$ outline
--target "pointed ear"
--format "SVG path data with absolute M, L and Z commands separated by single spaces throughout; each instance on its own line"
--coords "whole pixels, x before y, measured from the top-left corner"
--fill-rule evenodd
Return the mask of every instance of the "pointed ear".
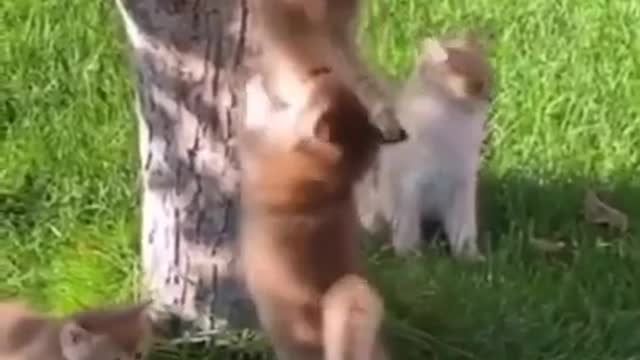
M 495 45 L 495 40 L 496 36 L 494 33 L 485 31 L 477 30 L 467 30 L 461 37 L 461 41 L 465 47 L 476 49 L 485 52 L 493 49 Z
M 461 34 L 460 39 L 461 43 L 465 45 L 466 46 L 476 46 L 480 43 L 480 39 L 476 31 L 472 30 L 466 30 Z
M 129 316 L 134 319 L 138 321 L 146 321 L 148 313 L 149 307 L 152 303 L 151 299 L 146 301 L 124 308 L 124 312 Z
M 442 63 L 448 60 L 448 54 L 446 49 L 441 42 L 434 38 L 428 38 L 423 41 L 422 47 L 424 53 L 429 60 L 435 63 Z
M 332 130 L 332 120 L 330 114 L 330 108 L 327 101 L 320 101 L 317 103 L 308 103 L 308 108 L 302 111 L 302 114 L 300 120 L 296 125 L 297 129 L 296 134 L 304 138 L 313 138 L 327 142 L 331 140 Z
M 378 143 L 382 142 L 384 137 L 380 129 L 371 122 L 369 116 L 369 112 L 361 103 L 357 96 L 346 89 L 340 89 L 335 95 L 333 102 L 330 106 L 324 107 L 322 112 L 319 112 L 315 119 L 313 130 L 313 137 L 323 142 L 337 144 L 344 146 L 359 141 L 358 139 L 371 139 Z
M 152 300 L 148 299 L 150 300 L 143 301 L 136 304 L 131 307 L 131 309 L 134 313 L 141 314 L 146 314 L 150 307 L 152 303 Z
M 314 127 L 313 132 L 314 137 L 322 141 L 326 142 L 330 142 L 333 137 L 333 129 L 332 123 L 333 119 L 330 113 L 325 112 L 320 115 L 315 123 Z
M 88 344 L 92 341 L 93 334 L 79 325 L 79 324 L 74 321 L 68 321 L 63 324 L 61 329 L 59 338 L 61 347 L 63 350 L 66 349 L 76 348 L 83 345 Z

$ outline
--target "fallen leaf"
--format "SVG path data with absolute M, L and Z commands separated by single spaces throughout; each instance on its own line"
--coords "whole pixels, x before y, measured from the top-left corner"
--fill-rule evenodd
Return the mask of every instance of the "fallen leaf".
M 591 190 L 587 190 L 585 194 L 584 203 L 585 218 L 588 222 L 599 225 L 604 225 L 618 230 L 622 232 L 626 232 L 628 228 L 628 216 L 621 211 L 607 204 L 600 200 L 595 192 Z
M 534 248 L 545 253 L 559 253 L 567 248 L 566 243 L 561 241 L 552 241 L 544 239 L 538 238 L 533 238 L 529 240 L 529 241 L 533 248 Z

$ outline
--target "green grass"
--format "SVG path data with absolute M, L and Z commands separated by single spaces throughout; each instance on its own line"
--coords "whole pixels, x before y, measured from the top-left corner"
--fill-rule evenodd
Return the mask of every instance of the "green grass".
M 628 0 L 592 1 L 454 0 L 435 2 L 411 0 L 377 0 L 365 23 L 365 37 L 371 57 L 396 77 L 408 74 L 421 37 L 473 27 L 493 32 L 496 36 L 492 59 L 497 69 L 498 96 L 492 122 L 494 129 L 491 156 L 483 170 L 483 230 L 492 250 L 487 265 L 462 265 L 442 255 L 400 260 L 383 251 L 372 251 L 371 266 L 378 284 L 385 290 L 390 316 L 389 333 L 397 359 L 463 359 L 466 355 L 480 359 L 637 359 L 640 349 L 640 227 L 640 89 L 640 2 Z M 19 296 L 41 308 L 61 313 L 83 306 L 132 298 L 136 290 L 138 207 L 136 131 L 126 54 L 120 22 L 110 1 L 59 1 L 7 0 L 0 2 L 0 277 L 0 297 Z M 630 215 L 631 232 L 621 235 L 586 224 L 581 214 L 583 190 L 589 186 L 606 192 L 610 201 Z M 570 253 L 556 257 L 539 253 L 526 244 L 532 237 L 567 240 L 575 246 Z

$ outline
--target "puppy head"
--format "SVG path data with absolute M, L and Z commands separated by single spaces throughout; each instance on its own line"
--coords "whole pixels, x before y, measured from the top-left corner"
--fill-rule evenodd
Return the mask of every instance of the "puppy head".
M 151 342 L 151 325 L 147 313 L 148 302 L 135 305 L 117 308 L 90 310 L 73 315 L 63 323 L 60 333 L 60 343 L 63 354 L 70 360 L 111 360 L 115 359 L 128 360 L 137 360 L 146 358 Z
M 272 205 L 283 204 L 297 209 L 310 206 L 347 194 L 353 184 L 366 170 L 375 157 L 382 137 L 378 129 L 369 122 L 368 112 L 351 90 L 329 73 L 310 79 L 294 102 L 278 109 L 273 106 L 263 106 L 266 100 L 256 94 L 250 106 L 262 107 L 263 115 L 253 114 L 266 119 L 257 121 L 260 125 L 244 130 L 240 140 L 240 159 L 243 172 L 243 195 Z
M 435 84 L 455 98 L 472 100 L 485 103 L 491 100 L 493 89 L 493 71 L 480 41 L 475 35 L 470 33 L 445 39 L 426 38 L 423 42 L 422 53 L 420 57 L 419 70 L 421 76 L 425 81 Z
M 375 157 L 383 137 L 379 129 L 370 122 L 368 110 L 364 106 L 352 90 L 343 83 L 328 75 L 326 78 L 318 80 L 307 103 L 305 110 L 300 118 L 302 129 L 301 133 L 306 141 L 302 143 L 318 150 L 324 150 L 325 155 L 334 154 L 331 157 L 344 176 L 346 181 L 354 181 L 359 179 L 369 166 Z

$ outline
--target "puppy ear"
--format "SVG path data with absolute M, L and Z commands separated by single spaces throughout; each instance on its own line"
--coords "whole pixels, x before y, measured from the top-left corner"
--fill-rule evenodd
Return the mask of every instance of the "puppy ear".
M 311 95 L 299 117 L 299 127 L 298 134 L 303 138 L 312 138 L 324 143 L 338 144 L 342 147 L 348 144 L 352 144 L 360 139 L 366 139 L 377 143 L 381 141 L 382 137 L 381 131 L 369 121 L 369 112 L 349 86 L 334 78 L 330 78 L 318 83 Z
M 152 303 L 151 299 L 140 303 L 124 307 L 116 311 L 115 316 L 119 311 L 125 320 L 129 320 L 133 323 L 144 323 L 148 321 L 148 313 L 149 307 Z
M 440 41 L 434 38 L 427 38 L 423 40 L 422 47 L 424 56 L 429 60 L 434 63 L 445 63 L 448 59 L 448 53 L 446 49 Z
M 353 116 L 351 108 L 346 106 L 345 92 L 341 89 L 337 87 L 332 87 L 329 91 L 323 94 L 323 97 L 316 102 L 309 105 L 313 105 L 305 112 L 302 124 L 304 124 L 303 136 L 309 136 L 326 143 L 334 142 L 345 131 L 347 123 L 351 121 L 348 117 Z
M 129 311 L 133 314 L 137 316 L 146 316 L 150 307 L 152 303 L 152 300 L 148 299 L 150 300 L 143 301 L 133 305 L 129 308 Z
M 91 343 L 94 335 L 74 321 L 68 321 L 63 324 L 61 329 L 59 338 L 61 347 L 63 350 L 68 349 L 73 349 L 84 346 Z
M 336 129 L 334 125 L 335 121 L 335 116 L 331 115 L 330 109 L 326 108 L 323 112 L 316 115 L 316 120 L 313 126 L 312 134 L 316 138 L 322 141 L 327 142 L 331 142 L 335 134 Z
M 335 118 L 334 120 L 331 115 L 332 101 L 332 94 L 322 92 L 325 89 L 319 89 L 319 92 L 313 95 L 296 113 L 292 118 L 296 121 L 294 126 L 296 129 L 295 134 L 302 139 L 307 138 L 314 138 L 328 143 L 332 137 Z
M 457 40 L 453 44 L 463 48 L 472 49 L 477 51 L 484 52 L 492 51 L 495 48 L 496 34 L 494 33 L 477 29 L 470 29 L 462 33 Z

